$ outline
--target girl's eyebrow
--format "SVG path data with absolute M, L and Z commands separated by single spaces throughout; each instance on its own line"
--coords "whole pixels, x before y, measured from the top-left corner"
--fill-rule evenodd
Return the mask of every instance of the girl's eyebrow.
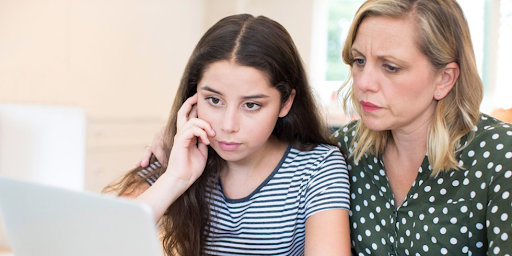
M 254 99 L 267 98 L 270 96 L 263 94 L 258 94 L 254 95 L 249 95 L 241 97 L 243 99 Z M 201 87 L 201 90 L 208 91 L 222 96 L 223 94 L 220 92 L 213 89 L 206 85 Z
M 223 95 L 223 94 L 205 85 L 206 86 L 202 86 L 201 89 L 202 90 L 208 91 L 212 92 L 216 94 Z

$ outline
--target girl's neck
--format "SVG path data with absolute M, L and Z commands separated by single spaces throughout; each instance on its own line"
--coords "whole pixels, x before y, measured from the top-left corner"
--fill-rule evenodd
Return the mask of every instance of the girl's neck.
M 250 194 L 272 173 L 279 163 L 288 147 L 288 142 L 279 141 L 275 136 L 270 136 L 268 143 L 265 143 L 263 150 L 258 150 L 259 154 L 251 157 L 249 161 L 237 162 L 226 162 L 226 163 L 220 173 L 220 177 L 224 193 L 229 198 L 234 199 L 246 197 Z

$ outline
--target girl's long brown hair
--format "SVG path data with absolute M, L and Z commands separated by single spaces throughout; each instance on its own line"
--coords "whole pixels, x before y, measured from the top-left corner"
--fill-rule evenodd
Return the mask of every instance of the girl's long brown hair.
M 278 119 L 273 134 L 282 141 L 288 142 L 294 147 L 301 150 L 310 150 L 319 144 L 332 144 L 328 130 L 321 118 L 299 54 L 289 34 L 279 23 L 262 16 L 256 17 L 246 14 L 225 17 L 211 27 L 199 41 L 192 54 L 184 71 L 165 131 L 164 139 L 166 154 L 170 154 L 176 132 L 177 112 L 185 101 L 196 93 L 197 85 L 206 69 L 212 63 L 223 60 L 227 60 L 241 66 L 253 67 L 263 72 L 267 77 L 269 84 L 280 92 L 282 104 L 288 99 L 293 89 L 296 90 L 295 100 L 287 116 Z M 168 209 L 160 221 L 163 232 L 163 245 L 167 255 L 199 255 L 203 252 L 205 240 L 209 233 L 210 207 L 207 195 L 209 189 L 216 189 L 216 178 L 224 162 L 210 146 L 209 148 L 207 164 L 201 177 L 180 197 Z M 129 193 L 147 181 L 137 176 L 142 168 L 136 168 L 128 173 L 120 182 L 107 187 L 108 190 L 114 190 L 121 194 Z M 161 169 L 156 171 L 165 172 Z

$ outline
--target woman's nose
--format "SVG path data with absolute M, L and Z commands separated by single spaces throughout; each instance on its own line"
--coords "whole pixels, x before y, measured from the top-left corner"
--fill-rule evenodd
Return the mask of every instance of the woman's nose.
M 372 67 L 368 65 L 366 65 L 363 69 L 353 72 L 353 79 L 354 87 L 359 90 L 364 91 L 377 91 L 378 89 L 377 74 L 375 68 Z

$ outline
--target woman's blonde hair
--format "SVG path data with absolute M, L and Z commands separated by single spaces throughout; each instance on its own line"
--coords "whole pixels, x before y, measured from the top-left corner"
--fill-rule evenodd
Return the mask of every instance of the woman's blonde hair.
M 460 168 L 455 154 L 462 148 L 461 138 L 470 132 L 477 122 L 480 114 L 479 109 L 483 95 L 483 88 L 481 80 L 478 74 L 468 25 L 461 8 L 455 0 L 367 0 L 356 13 L 342 52 L 344 62 L 352 67 L 353 59 L 351 48 L 357 34 L 358 29 L 364 18 L 381 16 L 399 19 L 410 19 L 416 24 L 419 36 L 417 43 L 418 48 L 428 59 L 436 72 L 441 71 L 448 63 L 455 62 L 460 66 L 460 75 L 451 91 L 442 99 L 438 103 L 429 130 L 427 145 L 427 152 L 433 176 L 447 170 Z M 387 142 L 392 138 L 391 131 L 373 131 L 366 127 L 363 122 L 358 122 L 354 139 L 358 143 L 351 155 L 357 163 L 366 152 L 376 154 L 383 151 Z M 349 113 L 354 109 L 360 116 L 361 110 L 355 99 L 351 72 L 340 89 L 343 99 L 345 111 Z

